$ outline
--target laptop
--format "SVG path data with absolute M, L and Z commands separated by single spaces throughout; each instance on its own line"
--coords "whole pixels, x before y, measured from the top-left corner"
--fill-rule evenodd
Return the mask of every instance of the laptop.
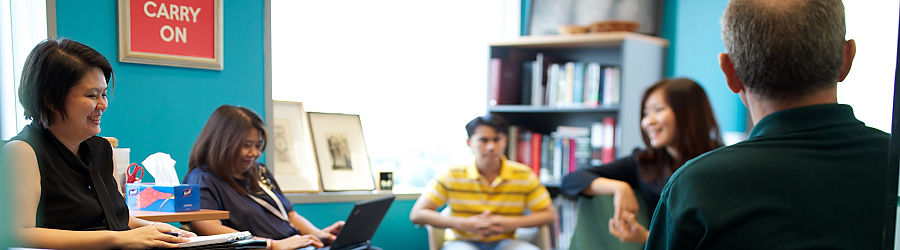
M 370 248 L 370 241 L 387 212 L 391 204 L 396 199 L 394 195 L 386 196 L 356 203 L 353 209 L 345 221 L 345 224 L 331 245 L 320 249 L 321 250 L 361 250 Z

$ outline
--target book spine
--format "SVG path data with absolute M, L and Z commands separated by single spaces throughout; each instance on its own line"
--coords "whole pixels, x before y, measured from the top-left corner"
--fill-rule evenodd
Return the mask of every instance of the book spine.
M 489 105 L 494 106 L 499 104 L 500 97 L 501 73 L 501 69 L 502 59 L 498 58 L 490 58 L 489 79 Z
M 534 172 L 536 176 L 540 175 L 541 156 L 542 150 L 541 152 L 542 136 L 540 133 L 534 132 L 531 135 L 531 162 L 530 166 Z

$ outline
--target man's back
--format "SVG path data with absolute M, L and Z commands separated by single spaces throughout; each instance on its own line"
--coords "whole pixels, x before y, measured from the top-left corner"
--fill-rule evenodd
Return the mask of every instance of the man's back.
M 794 248 L 815 249 L 876 249 L 880 247 L 886 190 L 885 180 L 889 135 L 865 126 L 853 117 L 852 109 L 847 105 L 825 104 L 786 110 L 770 114 L 758 123 L 747 141 L 711 152 L 687 163 L 673 176 L 662 197 L 657 213 L 650 231 L 664 227 L 665 234 L 651 234 L 647 249 L 668 248 L 753 249 Z

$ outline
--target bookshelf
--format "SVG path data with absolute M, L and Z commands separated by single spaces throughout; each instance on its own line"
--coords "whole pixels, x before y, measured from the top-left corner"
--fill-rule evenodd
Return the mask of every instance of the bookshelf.
M 502 115 L 520 131 L 511 131 L 519 134 L 523 130 L 546 135 L 556 134 L 561 126 L 588 128 L 592 137 L 598 136 L 596 130 L 591 128 L 611 118 L 615 120 L 614 126 L 610 128 L 612 150 L 605 159 L 629 156 L 634 148 L 643 147 L 640 128 L 640 98 L 646 88 L 663 78 L 667 40 L 642 34 L 627 32 L 610 32 L 563 36 L 521 37 L 517 39 L 489 44 L 489 67 L 487 108 L 489 112 Z M 540 177 L 554 196 L 554 203 L 561 212 L 561 225 L 556 226 L 556 249 L 568 249 L 568 241 L 574 228 L 575 200 L 559 198 L 560 175 L 556 174 L 549 178 Z M 602 70 L 600 96 L 604 96 L 604 89 L 611 83 L 618 84 L 611 91 L 618 98 L 602 98 L 616 101 L 591 103 L 587 100 L 588 92 L 597 92 L 587 86 L 591 78 L 585 69 L 592 63 L 615 70 L 616 78 L 608 79 L 606 71 Z M 590 163 L 584 165 L 578 160 L 577 168 L 601 165 L 597 150 L 591 148 Z M 551 73 L 552 69 L 548 64 L 558 64 L 561 69 L 570 62 L 583 65 Z M 523 137 L 510 135 L 511 151 L 515 150 Z M 542 149 L 543 158 L 549 151 L 552 162 L 561 154 Z M 568 71 L 585 72 L 581 77 L 572 77 Z M 543 140 L 558 141 L 554 137 L 545 136 Z M 541 71 L 540 76 L 533 74 L 537 69 Z M 539 167 L 544 168 L 547 162 L 541 162 Z M 543 146 L 536 146 L 528 154 Z M 534 61 L 543 61 L 543 65 L 534 63 Z M 539 82 L 542 90 L 535 89 Z M 518 157 L 513 151 L 508 154 Z M 581 88 L 571 86 L 581 84 Z M 573 99 L 570 92 L 576 93 Z M 560 90 L 571 88 L 576 90 Z

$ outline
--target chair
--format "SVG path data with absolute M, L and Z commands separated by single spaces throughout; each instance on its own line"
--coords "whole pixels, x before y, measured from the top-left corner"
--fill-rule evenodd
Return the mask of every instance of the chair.
M 609 233 L 608 224 L 609 219 L 613 217 L 614 212 L 613 201 L 613 196 L 609 195 L 591 197 L 578 197 L 577 221 L 571 241 L 570 250 L 591 249 L 618 250 L 637 250 L 644 249 L 644 244 L 638 243 L 628 243 L 622 242 L 617 238 Z M 640 208 L 636 215 L 637 221 L 646 227 L 649 227 L 648 209 L 655 209 L 653 208 L 648 208 L 642 196 L 637 197 Z
M 542 225 L 538 227 L 522 228 L 518 228 L 515 233 L 516 238 L 530 242 L 535 245 L 544 250 L 552 250 L 550 236 L 551 236 L 549 224 L 546 225 Z M 437 228 L 429 225 L 425 225 L 428 234 L 429 248 L 431 250 L 440 250 L 444 244 L 446 234 L 452 234 L 453 230 L 447 230 L 444 228 Z M 441 211 L 441 215 L 449 216 L 450 208 L 446 208 Z

